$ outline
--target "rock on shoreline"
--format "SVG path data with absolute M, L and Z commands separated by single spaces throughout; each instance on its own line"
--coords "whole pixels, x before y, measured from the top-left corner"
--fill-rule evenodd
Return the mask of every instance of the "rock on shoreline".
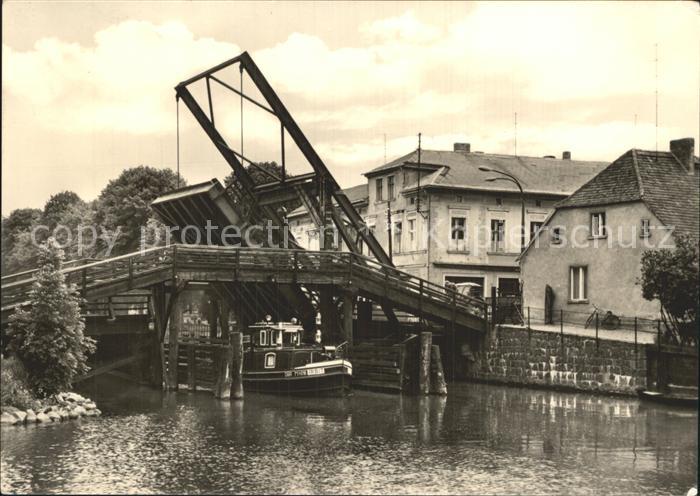
M 0 424 L 3 426 L 8 425 L 29 425 L 37 423 L 48 423 L 65 421 L 69 419 L 77 419 L 83 417 L 93 417 L 101 415 L 101 411 L 97 407 L 95 402 L 76 393 L 72 392 L 58 393 L 53 397 L 48 399 L 44 405 L 39 405 L 37 409 L 22 410 L 12 406 L 1 406 Z

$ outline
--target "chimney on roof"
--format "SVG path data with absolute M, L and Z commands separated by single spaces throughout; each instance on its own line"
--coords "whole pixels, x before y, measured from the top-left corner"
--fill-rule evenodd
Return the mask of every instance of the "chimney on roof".
M 562 154 L 562 160 L 571 160 L 571 152 L 569 151 L 564 151 Z
M 687 170 L 690 174 L 694 174 L 695 170 L 694 157 L 694 138 L 684 138 L 682 139 L 674 140 L 670 141 L 670 151 L 676 158 Z
M 470 143 L 454 143 L 453 147 L 453 151 L 455 152 L 470 153 Z

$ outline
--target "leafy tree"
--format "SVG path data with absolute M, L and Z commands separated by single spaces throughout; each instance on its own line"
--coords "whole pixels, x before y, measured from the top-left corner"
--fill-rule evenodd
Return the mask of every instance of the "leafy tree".
M 16 273 L 35 268 L 39 252 L 38 246 L 35 242 L 30 231 L 22 232 L 15 236 L 11 249 L 3 252 L 3 271 L 10 273 Z
M 66 284 L 64 275 L 60 271 L 64 255 L 54 239 L 50 237 L 39 249 L 39 269 L 30 294 L 30 310 L 19 309 L 10 318 L 8 333 L 9 340 L 8 350 L 20 359 L 27 371 L 29 385 L 38 397 L 44 397 L 69 389 L 75 377 L 88 371 L 87 356 L 95 351 L 95 341 L 83 334 L 85 324 L 80 312 L 80 298 L 75 287 Z
M 44 207 L 42 218 L 42 223 L 48 226 L 50 232 L 60 223 L 67 210 L 76 205 L 84 204 L 83 200 L 74 192 L 70 191 L 62 191 L 62 192 L 52 195 L 46 203 Z M 48 234 L 44 236 L 48 239 Z
M 122 254 L 138 249 L 141 235 L 141 227 L 146 226 L 153 214 L 150 204 L 159 196 L 177 187 L 177 175 L 169 169 L 158 169 L 146 166 L 139 166 L 124 170 L 117 179 L 111 180 L 103 190 L 97 200 L 96 209 L 96 221 L 112 235 L 119 233 L 112 255 Z M 179 186 L 184 186 L 185 182 L 181 177 Z
M 99 227 L 95 221 L 95 210 L 94 202 L 84 202 L 80 201 L 70 205 L 65 208 L 57 219 L 57 224 L 65 227 L 55 232 L 54 237 L 61 245 L 63 249 L 67 260 L 71 260 L 80 259 L 88 257 L 95 257 L 98 253 L 97 244 L 100 234 Z
M 10 258 L 18 244 L 23 244 L 22 235 L 30 233 L 33 228 L 38 224 L 42 215 L 42 211 L 38 209 L 25 208 L 12 211 L 8 217 L 3 217 L 2 222 L 2 233 L 1 264 L 2 272 L 14 272 L 24 269 L 22 262 L 22 257 L 15 257 L 15 262 L 9 263 Z
M 679 335 L 681 339 L 690 337 L 693 333 L 697 322 L 698 303 L 699 255 L 698 245 L 685 236 L 677 236 L 675 249 L 663 249 L 646 251 L 642 256 L 642 274 L 641 283 L 643 297 L 648 300 L 659 300 L 662 306 L 662 312 L 667 316 L 673 332 Z
M 258 162 L 256 167 L 252 165 L 249 165 L 245 167 L 255 185 L 259 185 L 276 181 L 271 176 L 261 171 L 261 168 L 278 177 L 282 178 L 282 167 L 274 161 L 268 162 Z M 301 201 L 297 199 L 281 204 L 289 213 L 301 205 Z M 232 171 L 224 180 L 225 185 L 228 186 L 235 181 L 235 173 Z M 287 174 L 287 179 L 295 176 Z

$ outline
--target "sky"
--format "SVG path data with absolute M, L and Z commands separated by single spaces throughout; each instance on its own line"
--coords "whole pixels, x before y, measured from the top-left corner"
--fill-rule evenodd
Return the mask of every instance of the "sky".
M 698 152 L 700 125 L 700 10 L 695 2 L 504 2 L 327 2 L 304 2 L 6 1 L 2 5 L 2 215 L 21 207 L 42 207 L 51 194 L 70 189 L 87 201 L 96 198 L 105 184 L 126 168 L 141 165 L 175 169 L 177 161 L 177 110 L 174 87 L 181 81 L 247 50 L 343 188 L 364 182 L 362 173 L 416 149 L 419 132 L 425 149 L 450 150 L 455 142 L 467 142 L 477 151 L 533 156 L 556 155 L 568 149 L 574 159 L 611 161 L 631 148 L 668 150 L 668 140 L 694 136 Z M 179 110 L 180 171 L 190 184 L 226 176 L 231 171 L 183 104 Z M 243 152 L 254 161 L 280 160 L 279 123 L 251 104 L 243 104 Z M 232 148 L 241 151 L 240 98 L 217 87 L 213 91 L 216 125 Z M 287 139 L 287 164 L 291 174 L 312 171 Z M 224 81 L 238 88 L 240 75 L 234 68 L 220 74 Z M 249 79 L 243 80 L 244 91 L 259 99 Z M 206 106 L 201 85 L 192 91 Z

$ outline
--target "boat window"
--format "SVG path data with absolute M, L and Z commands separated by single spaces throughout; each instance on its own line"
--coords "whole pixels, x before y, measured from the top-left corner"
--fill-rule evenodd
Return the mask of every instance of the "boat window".
M 267 369 L 271 368 L 275 368 L 276 358 L 276 357 L 275 353 L 267 353 L 265 356 L 265 360 L 264 367 Z
M 295 352 L 293 355 L 293 361 L 292 366 L 295 367 L 303 366 L 311 362 L 311 356 L 310 352 L 305 352 Z
M 280 331 L 270 331 L 272 332 L 271 339 L 271 344 L 282 345 L 283 343 L 283 338 L 282 334 L 284 334 Z
M 265 331 L 260 331 L 259 337 L 259 341 L 260 345 L 267 345 L 267 332 Z

